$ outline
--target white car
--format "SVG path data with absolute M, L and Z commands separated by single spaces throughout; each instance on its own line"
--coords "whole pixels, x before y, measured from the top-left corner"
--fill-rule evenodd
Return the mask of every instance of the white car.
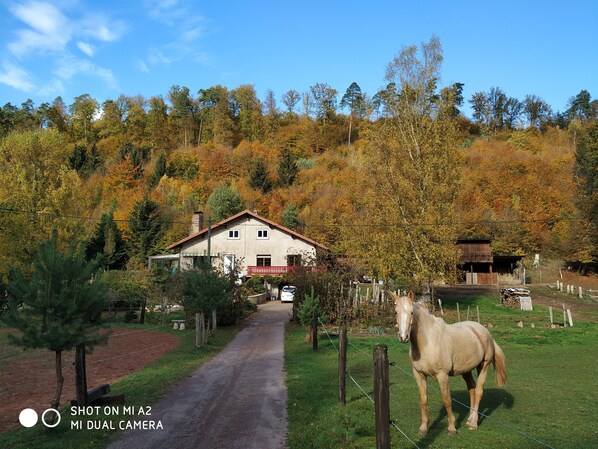
M 293 302 L 295 293 L 297 289 L 297 287 L 289 285 L 282 287 L 280 298 L 281 302 Z

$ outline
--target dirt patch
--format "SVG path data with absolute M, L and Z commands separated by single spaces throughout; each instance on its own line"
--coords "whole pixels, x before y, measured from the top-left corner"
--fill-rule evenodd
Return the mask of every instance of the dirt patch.
M 0 433 L 19 426 L 18 415 L 22 409 L 29 407 L 39 412 L 48 408 L 54 392 L 55 384 L 54 352 L 46 350 L 30 350 L 24 351 L 17 347 L 0 345 Z M 96 348 L 86 358 L 88 388 L 92 388 L 106 383 L 110 384 L 127 375 L 142 368 L 177 346 L 180 340 L 177 336 L 149 330 L 117 329 L 112 332 L 107 344 Z M 62 353 L 63 373 L 65 380 L 61 400 L 61 406 L 75 398 L 74 367 L 74 351 Z M 0 330 L 4 334 L 8 334 L 9 330 Z

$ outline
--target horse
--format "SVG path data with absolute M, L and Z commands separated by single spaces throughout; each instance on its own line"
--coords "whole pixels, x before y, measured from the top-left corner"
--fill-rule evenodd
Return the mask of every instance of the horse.
M 506 363 L 503 351 L 493 339 L 488 330 L 477 322 L 467 321 L 450 324 L 445 323 L 442 319 L 432 315 L 423 304 L 416 302 L 414 293 L 410 291 L 407 296 L 400 297 L 393 293 L 399 340 L 404 343 L 410 342 L 410 358 L 415 379 L 419 389 L 422 421 L 418 433 L 423 436 L 427 434 L 429 423 L 427 400 L 427 376 L 437 379 L 442 395 L 442 400 L 448 416 L 448 434 L 456 434 L 455 419 L 452 409 L 449 382 L 449 376 L 462 376 L 466 383 L 470 397 L 470 413 L 467 423 L 469 429 L 477 429 L 479 405 L 483 395 L 483 386 L 486 380 L 490 363 L 494 365 L 496 386 L 503 387 L 506 382 Z M 472 374 L 473 369 L 477 369 L 477 385 Z

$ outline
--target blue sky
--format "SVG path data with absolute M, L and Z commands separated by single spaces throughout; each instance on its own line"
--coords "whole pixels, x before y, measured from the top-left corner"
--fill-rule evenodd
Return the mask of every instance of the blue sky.
M 232 89 L 243 84 L 253 84 L 261 100 L 271 88 L 279 101 L 286 90 L 307 91 L 314 83 L 327 83 L 339 92 L 339 98 L 354 80 L 368 95 L 374 95 L 384 84 L 385 67 L 403 47 L 428 41 L 433 34 L 439 36 L 444 52 L 442 86 L 462 81 L 466 100 L 474 93 L 496 87 L 521 100 L 528 94 L 538 95 L 559 112 L 566 109 L 568 99 L 584 89 L 598 99 L 598 1 L 436 1 L 418 2 L 370 0 L 235 1 L 145 0 L 92 1 L 88 0 L 0 0 L 0 105 L 10 102 L 19 105 L 29 98 L 37 105 L 61 96 L 68 106 L 76 96 L 87 93 L 100 102 L 121 95 L 166 96 L 172 84 L 187 86 L 194 95 L 200 89 L 220 84 Z

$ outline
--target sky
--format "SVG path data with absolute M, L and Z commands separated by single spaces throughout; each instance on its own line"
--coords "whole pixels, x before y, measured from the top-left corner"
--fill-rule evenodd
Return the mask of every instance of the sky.
M 16 106 L 31 98 L 36 106 L 60 96 L 68 106 L 78 95 L 89 94 L 100 103 L 120 95 L 167 96 L 172 85 L 186 86 L 195 97 L 196 91 L 220 84 L 230 89 L 251 83 L 262 101 L 270 88 L 282 109 L 282 94 L 291 89 L 303 92 L 316 83 L 325 83 L 338 90 L 340 98 L 353 81 L 371 96 L 384 87 L 386 66 L 404 47 L 428 42 L 434 34 L 441 40 L 443 56 L 441 87 L 464 82 L 464 96 L 467 101 L 473 93 L 499 87 L 508 95 L 523 100 L 529 93 L 539 96 L 556 111 L 565 111 L 569 99 L 584 89 L 589 91 L 593 99 L 598 98 L 598 2 L 593 0 L 545 1 L 529 0 L 478 1 L 330 0 L 271 1 L 187 0 L 0 0 L 0 106 L 10 102 Z

